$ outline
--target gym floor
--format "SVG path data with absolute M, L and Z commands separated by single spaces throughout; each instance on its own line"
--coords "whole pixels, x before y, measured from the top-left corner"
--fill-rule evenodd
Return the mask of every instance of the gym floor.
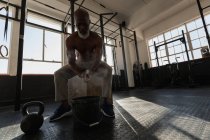
M 33 135 L 24 135 L 19 126 L 22 116 L 20 112 L 14 112 L 12 107 L 0 108 L 0 132 L 2 140 L 19 139 L 35 140 L 39 139 L 74 140 L 136 140 L 140 139 L 157 140 L 206 140 L 210 140 L 210 88 L 203 87 L 201 88 L 196 88 L 192 89 L 188 88 L 182 89 L 136 89 L 128 91 L 114 93 L 114 101 L 116 118 L 112 119 L 104 118 L 102 122 L 99 126 L 88 129 L 74 126 L 73 117 L 67 117 L 57 122 L 49 123 L 49 117 L 53 112 L 57 105 L 56 103 L 46 102 L 44 115 L 45 119 L 44 123 L 38 133 Z

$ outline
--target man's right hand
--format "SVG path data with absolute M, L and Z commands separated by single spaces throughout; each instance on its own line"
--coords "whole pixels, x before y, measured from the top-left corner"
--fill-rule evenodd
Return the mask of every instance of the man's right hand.
M 90 70 L 85 70 L 85 71 L 79 74 L 79 77 L 84 79 L 85 83 L 86 82 L 90 80 Z

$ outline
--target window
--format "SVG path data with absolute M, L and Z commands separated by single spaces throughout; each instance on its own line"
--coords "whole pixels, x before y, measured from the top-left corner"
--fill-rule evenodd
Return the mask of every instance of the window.
M 27 18 L 27 22 L 29 22 L 43 26 L 57 30 L 61 31 L 62 30 L 61 26 L 62 27 L 60 22 L 54 20 L 49 18 L 47 18 L 43 16 L 41 16 L 31 12 L 28 12 Z
M 62 66 L 62 38 L 61 33 L 60 33 L 43 28 L 38 28 L 34 26 L 28 25 L 26 25 L 25 30 L 25 34 L 23 56 L 23 74 L 52 74 L 58 69 Z M 43 18 L 45 17 L 39 17 L 38 15 L 30 14 L 29 13 L 28 21 L 44 26 L 48 26 L 47 27 L 52 29 L 61 30 L 61 23 L 55 22 L 54 20 L 44 19 Z
M 11 23 L 9 20 L 8 24 L 7 37 L 7 41 L 4 37 L 5 20 L 4 18 L 0 18 L 0 45 L 2 45 L 6 46 L 7 50 L 3 47 L 2 48 L 0 51 L 1 51 L 3 55 L 6 55 L 7 52 L 6 52 L 8 49 L 8 55 L 3 57 L 3 56 L 0 55 L 0 74 L 8 74 L 8 63 L 9 55 L 10 47 L 10 43 L 11 27 Z
M 178 27 L 156 36 L 148 40 L 148 48 L 150 55 L 151 67 L 156 67 L 157 66 L 157 62 L 156 57 L 154 46 L 154 42 L 155 40 L 156 45 L 161 44 L 164 42 L 168 42 L 176 39 L 181 37 L 182 35 L 182 30 L 183 30 L 185 34 L 185 38 L 187 41 L 187 48 L 190 60 L 202 58 L 201 51 L 199 50 L 203 47 L 208 46 L 208 42 L 207 41 L 206 36 L 201 18 L 197 18 L 197 19 L 191 21 Z M 185 51 L 185 45 L 179 41 L 175 41 L 175 42 L 165 45 L 167 46 L 162 46 L 158 48 L 158 59 L 160 66 L 163 65 L 168 64 L 168 62 L 173 63 L 187 61 L 187 55 Z M 205 20 L 207 25 L 208 31 L 210 34 L 210 14 L 205 16 Z M 189 33 L 189 41 L 185 33 Z M 188 43 L 190 41 L 192 45 L 191 48 Z
M 12 14 L 12 8 L 14 8 L 10 6 L 9 8 L 9 12 L 8 16 L 10 17 L 14 16 Z M 2 15 L 6 16 L 6 11 L 7 10 L 3 9 L 1 10 L 0 11 L 0 15 Z M 0 3 L 0 8 L 5 7 L 6 7 L 6 4 L 4 4 Z
M 115 40 L 114 40 L 110 38 L 105 38 L 105 42 L 106 56 L 107 64 L 112 67 L 112 74 L 115 74 L 114 71 L 115 73 L 114 69 L 114 65 L 113 50 L 115 48 L 113 48 L 115 45 Z

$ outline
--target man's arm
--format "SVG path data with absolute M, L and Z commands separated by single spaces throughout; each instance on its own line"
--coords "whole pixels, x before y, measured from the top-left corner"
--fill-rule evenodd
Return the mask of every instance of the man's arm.
M 103 43 L 101 38 L 99 36 L 98 38 L 95 49 L 96 56 L 94 65 L 93 66 L 91 69 L 92 71 L 96 71 L 101 60 L 102 54 L 102 43 Z
M 66 41 L 67 52 L 68 62 L 72 69 L 76 74 L 79 74 L 83 72 L 84 70 L 77 66 L 78 65 L 74 62 L 76 61 L 75 48 L 73 46 L 72 42 L 70 38 L 69 37 Z

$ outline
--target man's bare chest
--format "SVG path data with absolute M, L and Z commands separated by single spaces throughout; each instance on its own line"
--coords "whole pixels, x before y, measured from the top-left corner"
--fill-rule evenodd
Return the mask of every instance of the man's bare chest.
M 79 52 L 82 53 L 88 53 L 94 51 L 94 50 L 96 46 L 94 42 L 75 42 L 74 48 Z

